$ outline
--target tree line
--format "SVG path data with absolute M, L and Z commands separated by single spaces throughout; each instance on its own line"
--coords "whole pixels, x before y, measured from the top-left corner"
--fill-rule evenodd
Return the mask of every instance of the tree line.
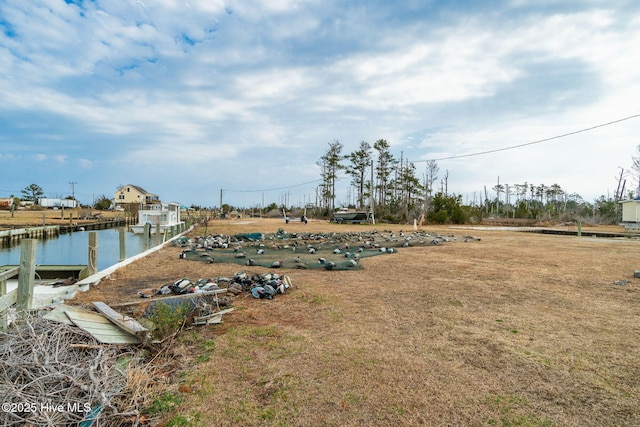
M 497 183 L 488 190 L 486 186 L 476 201 L 463 203 L 461 194 L 450 192 L 448 186 L 449 170 L 440 175 L 440 168 L 435 160 L 427 161 L 420 177 L 415 163 L 403 158 L 403 153 L 398 157 L 391 152 L 389 142 L 380 138 L 372 145 L 365 141 L 361 142 L 356 150 L 350 153 L 343 153 L 344 145 L 336 140 L 328 143 L 328 148 L 316 163 L 320 167 L 321 181 L 318 190 L 318 206 L 324 215 L 330 215 L 336 208 L 336 183 L 344 176 L 350 179 L 350 191 L 355 196 L 348 199 L 348 207 L 373 212 L 377 218 L 391 222 L 407 222 L 418 218 L 437 223 L 458 223 L 479 222 L 486 218 L 500 218 L 597 222 L 602 223 L 617 223 L 621 215 L 619 201 L 626 197 L 632 198 L 636 194 L 640 194 L 640 144 L 637 148 L 637 156 L 632 157 L 633 163 L 631 168 L 619 177 L 617 190 L 614 196 L 602 196 L 591 203 L 584 200 L 579 194 L 566 191 L 558 184 L 534 184 L 526 182 L 513 184 Z M 638 192 L 630 191 L 625 192 L 626 177 L 631 176 L 637 184 Z

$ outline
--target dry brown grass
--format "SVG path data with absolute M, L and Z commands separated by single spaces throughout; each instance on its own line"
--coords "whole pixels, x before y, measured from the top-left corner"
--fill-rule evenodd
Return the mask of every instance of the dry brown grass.
M 236 311 L 225 316 L 223 325 L 187 330 L 180 339 L 192 355 L 174 387 L 182 403 L 162 414 L 165 423 L 177 425 L 260 426 L 436 425 L 563 426 L 640 426 L 640 303 L 639 280 L 632 277 L 638 268 L 639 240 L 542 235 L 521 232 L 471 230 L 424 227 L 428 231 L 460 237 L 470 234 L 482 241 L 457 241 L 434 246 L 402 249 L 396 254 L 363 259 L 363 271 L 287 270 L 295 286 L 290 293 L 270 301 L 243 297 L 236 298 Z M 178 259 L 179 248 L 166 248 L 117 272 L 94 289 L 78 297 L 78 303 L 94 300 L 119 301 L 135 298 L 136 290 L 186 277 L 195 278 L 229 275 L 244 268 L 237 265 L 200 263 Z M 320 222 L 303 224 L 270 220 L 210 221 L 209 233 L 274 232 L 280 227 L 290 232 L 305 230 L 330 231 L 402 229 L 410 231 L 411 226 L 341 226 Z M 616 280 L 631 280 L 627 285 L 614 285 Z M 250 272 L 268 271 L 252 266 Z
M 79 224 L 97 221 L 94 219 L 82 219 L 87 215 L 94 215 L 98 214 L 106 219 L 118 217 L 122 218 L 125 214 L 122 212 L 100 211 L 76 208 L 78 209 L 65 209 L 19 210 L 15 211 L 12 216 L 11 212 L 7 210 L 0 210 L 0 230 L 5 229 L 17 228 L 34 227 L 45 225 L 69 225 L 71 222 Z

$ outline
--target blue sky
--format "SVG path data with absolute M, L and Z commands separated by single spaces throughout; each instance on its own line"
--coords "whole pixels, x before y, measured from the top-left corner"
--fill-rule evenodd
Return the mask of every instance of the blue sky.
M 520 145 L 640 115 L 640 3 L 636 1 L 562 0 L 461 1 L 310 1 L 58 0 L 1 0 L 0 5 L 0 197 L 16 194 L 31 183 L 39 184 L 50 198 L 70 195 L 72 181 L 76 197 L 85 204 L 100 194 L 111 197 L 119 185 L 134 184 L 159 195 L 162 200 L 218 207 L 223 188 L 223 203 L 250 208 L 287 199 L 291 205 L 314 200 L 320 172 L 316 163 L 335 139 L 344 144 L 344 154 L 357 150 L 360 141 L 388 140 L 394 156 L 416 162 L 418 177 L 425 173 L 425 160 L 438 159 L 441 180 L 448 170 L 448 190 L 471 200 L 496 184 L 559 184 L 566 192 L 579 194 L 587 201 L 614 193 L 620 168 L 629 169 L 639 141 L 640 118 L 633 118 L 566 137 L 483 155 L 451 158 Z M 349 201 L 348 177 L 338 187 L 337 204 Z

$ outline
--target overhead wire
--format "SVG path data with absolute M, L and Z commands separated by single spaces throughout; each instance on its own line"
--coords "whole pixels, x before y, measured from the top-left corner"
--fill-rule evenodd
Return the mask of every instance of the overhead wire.
M 307 185 L 313 183 L 318 182 L 323 180 L 320 179 L 317 179 L 303 183 L 287 186 L 281 187 L 268 189 L 248 190 L 240 190 L 226 189 L 222 189 L 223 192 L 237 192 L 235 193 L 245 192 L 249 193 L 254 192 L 263 192 L 278 191 L 293 188 Z
M 534 141 L 501 148 L 474 153 L 439 158 L 411 161 L 413 163 L 448 160 L 462 158 L 484 155 L 504 151 L 520 148 L 553 140 L 558 139 L 593 130 L 599 128 L 611 125 L 635 118 L 640 117 L 640 114 L 636 114 L 624 118 L 597 125 L 563 134 Z
M 640 117 L 640 114 L 635 114 L 630 116 L 604 123 L 562 134 L 525 143 L 480 152 L 430 159 L 410 161 L 412 163 L 418 163 L 432 161 L 439 161 L 456 159 L 484 155 L 504 151 L 520 148 L 566 137 L 608 126 L 636 118 Z M 322 181 L 322 178 L 310 181 L 293 185 L 267 189 L 249 190 L 222 189 L 223 192 L 248 193 L 279 191 L 303 186 Z

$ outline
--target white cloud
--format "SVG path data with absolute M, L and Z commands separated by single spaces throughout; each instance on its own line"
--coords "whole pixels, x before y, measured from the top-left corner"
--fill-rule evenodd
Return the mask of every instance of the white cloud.
M 4 24 L 0 25 L 0 60 L 4 67 L 0 80 L 0 135 L 3 165 L 17 158 L 77 164 L 83 170 L 104 173 L 96 184 L 122 179 L 107 175 L 123 162 L 132 171 L 138 164 L 158 175 L 176 165 L 196 165 L 224 188 L 231 176 L 235 185 L 278 187 L 317 172 L 313 166 L 331 140 L 339 139 L 350 152 L 363 140 L 388 139 L 396 156 L 414 159 L 455 156 L 519 144 L 634 114 L 640 93 L 638 6 L 582 2 L 579 6 L 565 1 L 527 2 L 515 1 L 490 9 L 478 3 L 463 10 L 438 1 L 420 5 L 377 3 L 276 1 L 272 2 L 127 1 L 83 2 L 81 6 L 50 0 L 38 0 L 28 3 L 12 0 L 0 4 Z M 491 184 L 498 175 L 507 182 L 561 180 L 583 192 L 600 192 L 633 152 L 637 125 L 629 122 L 563 140 L 495 154 L 442 162 L 441 170 L 449 169 L 454 192 Z M 97 140 L 106 155 L 88 161 L 86 151 L 94 149 Z M 65 144 L 65 156 L 51 154 L 51 140 Z M 263 164 L 276 165 L 282 173 L 261 171 Z M 255 173 L 237 177 L 237 164 Z
M 80 158 L 82 159 L 78 159 L 78 163 L 81 169 L 92 169 L 93 164 L 92 160 Z

